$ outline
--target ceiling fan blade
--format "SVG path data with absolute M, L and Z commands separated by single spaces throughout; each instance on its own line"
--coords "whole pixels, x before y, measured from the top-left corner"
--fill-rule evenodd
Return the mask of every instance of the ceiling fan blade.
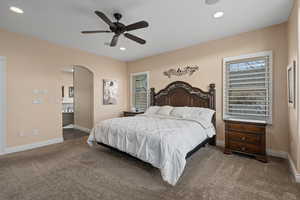
M 127 33 L 124 34 L 125 37 L 134 41 L 141 44 L 145 44 L 147 42 L 145 40 L 138 37 L 134 35 Z
M 102 30 L 97 30 L 95 31 L 83 31 L 80 33 L 85 34 L 101 33 L 109 33 L 112 31 Z
M 116 46 L 118 41 L 119 35 L 115 34 L 113 37 L 111 42 L 110 45 L 112 47 Z
M 103 13 L 99 11 L 95 11 L 95 14 L 99 17 L 106 23 L 111 27 L 115 27 L 114 28 L 116 27 L 114 23 Z
M 125 29 L 126 31 L 130 31 L 138 29 L 145 28 L 149 26 L 148 22 L 144 21 L 142 21 L 132 24 L 126 26 Z

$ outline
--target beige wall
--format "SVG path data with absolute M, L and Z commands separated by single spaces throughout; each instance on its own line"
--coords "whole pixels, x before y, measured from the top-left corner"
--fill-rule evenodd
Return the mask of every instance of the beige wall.
M 81 127 L 86 128 L 92 129 L 93 127 L 93 73 L 86 68 L 77 66 L 75 67 L 74 68 L 74 124 Z
M 224 124 L 222 120 L 222 59 L 226 57 L 236 56 L 263 51 L 272 50 L 274 59 L 273 73 L 274 83 L 273 90 L 274 94 L 273 121 L 273 126 L 268 126 L 267 131 L 267 145 L 270 149 L 288 152 L 288 129 L 286 91 L 287 91 L 286 77 L 287 55 L 286 23 L 285 23 L 260 30 L 241 34 L 223 39 L 209 42 L 194 46 L 151 57 L 128 63 L 128 73 L 150 71 L 150 87 L 155 87 L 157 92 L 168 84 L 176 80 L 180 80 L 188 82 L 194 86 L 206 89 L 210 83 L 216 83 L 217 95 L 216 107 L 217 111 L 217 127 L 219 140 L 224 140 Z M 168 69 L 187 65 L 196 65 L 200 66 L 200 71 L 191 76 L 175 77 L 169 79 L 163 75 L 163 72 Z
M 127 109 L 127 99 L 128 83 L 126 63 L 109 58 L 103 57 L 64 47 L 31 37 L 5 31 L 0 29 L 0 56 L 6 57 L 7 63 L 7 146 L 10 147 L 48 140 L 62 137 L 62 120 L 61 111 L 62 107 L 61 100 L 61 70 L 66 67 L 74 65 L 78 65 L 87 67 L 94 73 L 94 120 L 95 122 L 112 117 L 119 116 L 124 109 Z M 102 79 L 111 78 L 119 81 L 120 85 L 120 94 L 118 104 L 107 106 L 102 105 Z M 33 104 L 33 100 L 37 98 L 42 99 L 42 104 Z M 35 88 L 47 92 L 34 95 Z M 33 129 L 39 129 L 39 135 L 33 134 Z M 24 136 L 20 136 L 21 131 Z
M 288 22 L 288 63 L 291 64 L 295 61 L 298 63 L 299 59 L 299 39 L 298 41 L 299 35 L 299 19 L 298 21 L 299 15 L 299 7 L 300 5 L 299 0 L 295 0 L 294 2 L 294 6 Z M 289 152 L 295 164 L 299 171 L 300 171 L 300 147 L 299 125 L 298 127 L 299 121 L 299 93 L 298 91 L 296 95 L 297 97 L 297 103 L 296 109 L 291 107 L 288 108 L 289 114 L 289 122 L 290 130 L 289 141 L 290 147 Z M 297 74 L 297 81 L 298 81 L 297 85 L 299 86 L 299 63 L 296 70 Z M 299 87 L 296 88 L 300 89 Z
M 69 87 L 73 87 L 73 74 L 72 72 L 68 72 L 62 71 L 62 81 L 61 86 L 64 86 L 64 94 L 63 103 L 73 103 L 74 99 L 75 98 L 70 98 L 69 95 Z

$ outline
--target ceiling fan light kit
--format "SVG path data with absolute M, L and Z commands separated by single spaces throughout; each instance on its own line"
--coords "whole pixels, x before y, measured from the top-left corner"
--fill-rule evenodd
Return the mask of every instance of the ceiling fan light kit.
M 140 44 L 146 44 L 146 41 L 143 39 L 127 32 L 139 29 L 148 27 L 149 26 L 148 22 L 144 21 L 140 21 L 126 26 L 123 23 L 119 22 L 123 16 L 119 13 L 115 13 L 114 16 L 117 21 L 116 22 L 112 22 L 104 13 L 99 11 L 95 11 L 95 14 L 100 18 L 109 26 L 109 30 L 104 30 L 86 31 L 82 31 L 82 34 L 104 33 L 114 33 L 114 35 L 109 46 L 114 47 L 117 45 L 119 37 L 123 35 L 127 38 L 136 42 Z

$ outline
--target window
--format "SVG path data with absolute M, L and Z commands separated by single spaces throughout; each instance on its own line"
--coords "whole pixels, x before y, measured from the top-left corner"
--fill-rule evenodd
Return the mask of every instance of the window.
M 132 110 L 140 111 L 144 111 L 147 109 L 148 105 L 149 93 L 148 94 L 149 88 L 149 72 L 140 72 L 142 73 L 137 73 L 131 74 L 131 106 Z
M 224 59 L 223 77 L 224 81 L 223 86 L 224 89 L 223 94 L 223 119 L 233 119 L 248 121 L 259 121 L 271 124 L 272 122 L 272 52 L 262 52 L 260 53 L 234 57 Z

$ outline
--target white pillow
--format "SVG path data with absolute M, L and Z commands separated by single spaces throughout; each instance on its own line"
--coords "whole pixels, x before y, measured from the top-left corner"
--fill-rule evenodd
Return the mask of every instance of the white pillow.
M 174 107 L 170 114 L 172 116 L 180 118 L 184 118 L 186 116 L 190 114 L 191 110 L 191 108 L 189 107 Z
M 191 111 L 190 110 L 190 115 L 202 115 L 206 117 L 208 121 L 209 120 L 212 120 L 212 118 L 215 112 L 214 110 L 208 108 L 198 107 L 190 107 Z
M 160 107 L 156 114 L 161 115 L 165 115 L 169 116 L 171 111 L 172 111 L 173 107 L 169 106 L 164 106 Z
M 190 109 L 192 110 L 191 111 L 189 115 L 187 115 L 184 117 L 185 119 L 194 120 L 198 122 L 205 128 L 210 128 L 212 125 L 212 118 L 215 112 L 216 111 L 206 108 L 200 108 L 194 107 Z
M 160 106 L 151 106 L 146 110 L 145 114 L 156 114 L 157 112 L 160 108 Z

